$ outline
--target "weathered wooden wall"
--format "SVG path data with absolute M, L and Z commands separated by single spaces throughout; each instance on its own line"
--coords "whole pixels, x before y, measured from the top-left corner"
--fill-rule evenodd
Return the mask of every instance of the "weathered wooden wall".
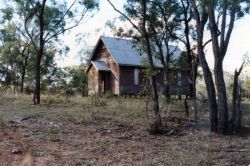
M 108 87 L 110 88 L 110 92 L 117 95 L 130 94 L 134 95 L 139 93 L 142 88 L 145 84 L 147 80 L 142 72 L 143 68 L 130 66 L 119 66 L 115 61 L 105 46 L 102 42 L 100 42 L 92 58 L 93 61 L 97 60 L 104 61 L 110 69 L 111 71 L 109 75 Z M 189 86 L 188 79 L 188 74 L 186 71 L 176 70 L 170 70 L 170 94 L 187 94 Z M 89 80 L 89 94 L 91 95 L 99 93 L 101 90 L 101 75 L 92 65 L 88 72 Z M 160 92 L 164 93 L 165 89 L 164 84 L 164 74 L 163 70 L 159 70 L 156 76 L 157 85 Z M 134 72 L 135 68 L 139 69 L 139 84 L 135 86 L 134 79 Z M 178 72 L 180 72 L 182 77 L 181 78 L 181 83 L 182 84 L 178 85 Z
M 101 42 L 99 46 L 97 46 L 97 50 L 94 54 L 92 60 L 100 60 L 105 62 L 110 69 L 111 70 L 109 79 L 109 83 L 108 87 L 110 87 L 110 92 L 114 94 L 119 95 L 119 67 L 117 63 L 114 60 L 102 42 Z M 96 83 L 99 89 L 100 89 L 100 79 L 99 82 Z M 97 74 L 98 76 L 98 72 L 94 74 Z
M 98 72 L 94 67 L 92 64 L 88 72 L 88 95 L 93 95 L 98 93 L 99 89 L 99 76 Z
M 134 82 L 134 71 L 136 67 L 120 66 L 120 83 L 121 95 L 126 94 L 130 95 L 131 94 L 138 94 L 142 88 L 146 84 L 148 80 L 145 77 L 142 72 L 143 68 L 139 68 L 140 72 L 139 73 L 139 85 L 135 85 Z M 181 94 L 183 95 L 188 94 L 189 86 L 188 78 L 188 74 L 186 71 L 176 70 L 171 70 L 170 73 L 170 88 L 169 86 L 170 94 L 173 95 Z M 156 75 L 157 89 L 158 87 L 159 93 L 165 94 L 164 93 L 165 89 L 164 82 L 164 74 L 163 70 L 158 70 L 158 72 Z M 178 72 L 182 73 L 181 74 L 181 85 L 178 85 Z
M 139 93 L 140 90 L 142 85 L 141 81 L 142 77 L 141 72 L 139 72 L 139 84 L 137 85 L 134 84 L 134 71 L 135 67 L 132 67 L 120 66 L 120 95 L 126 94 L 130 95 L 134 95 Z
M 176 69 L 177 70 L 171 70 L 170 73 L 170 86 L 169 90 L 171 95 L 188 95 L 189 93 L 189 71 L 184 71 Z M 181 73 L 181 85 L 178 85 L 179 80 L 178 79 L 178 73 Z

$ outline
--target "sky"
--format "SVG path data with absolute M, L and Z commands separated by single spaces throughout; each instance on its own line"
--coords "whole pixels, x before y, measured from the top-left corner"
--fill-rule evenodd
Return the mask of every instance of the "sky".
M 116 12 L 113 9 L 106 0 L 99 0 L 100 4 L 99 5 L 99 10 L 95 12 L 94 16 L 86 21 L 82 24 L 66 33 L 61 39 L 63 40 L 66 45 L 70 47 L 70 51 L 68 53 L 66 57 L 57 57 L 57 62 L 58 66 L 62 67 L 67 66 L 77 65 L 81 63 L 80 60 L 79 51 L 82 49 L 88 49 L 93 50 L 94 47 L 97 41 L 100 36 L 108 36 L 112 37 L 113 35 L 109 28 L 105 26 L 105 25 L 108 20 L 112 20 L 121 16 Z M 234 28 L 229 45 L 226 57 L 223 65 L 226 71 L 233 72 L 235 68 L 239 68 L 243 60 L 242 55 L 247 54 L 250 58 L 250 15 L 249 15 L 237 21 Z M 213 55 L 211 45 L 206 47 L 206 53 L 207 53 L 206 57 L 211 68 L 213 67 L 213 60 L 214 62 Z M 87 34 L 85 38 L 84 37 L 84 42 L 78 43 L 76 41 L 76 35 L 80 33 Z M 122 9 L 124 0 L 111 0 L 118 9 Z M 206 33 L 204 41 L 210 39 L 210 35 L 208 31 Z M 244 70 L 248 72 L 250 74 L 250 66 Z M 123 26 L 126 26 L 121 23 L 116 23 Z
M 77 65 L 81 63 L 80 60 L 79 53 L 78 55 L 79 50 L 84 49 L 93 49 L 100 36 L 113 36 L 113 35 L 111 31 L 106 25 L 107 21 L 110 20 L 112 21 L 114 18 L 118 18 L 120 15 L 116 12 L 113 9 L 106 0 L 99 0 L 99 10 L 95 12 L 94 16 L 86 22 L 75 28 L 61 38 L 65 41 L 63 42 L 70 47 L 70 50 L 67 57 L 61 58 L 57 61 L 59 67 L 66 66 Z M 78 44 L 75 42 L 76 36 L 79 32 L 87 35 L 84 39 L 84 43 L 83 41 L 82 44 Z M 123 5 L 122 1 L 125 1 L 123 0 L 113 0 L 113 2 L 117 8 L 122 9 Z

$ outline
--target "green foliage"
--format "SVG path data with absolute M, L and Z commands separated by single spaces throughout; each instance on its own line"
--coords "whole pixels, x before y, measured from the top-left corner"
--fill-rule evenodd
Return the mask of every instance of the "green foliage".
M 55 66 L 54 59 L 55 51 L 60 52 L 57 48 L 60 48 L 61 44 L 59 41 L 59 35 L 63 34 L 67 31 L 77 26 L 86 18 L 90 17 L 92 15 L 88 15 L 98 6 L 98 1 L 94 0 L 78 0 L 70 2 L 66 1 L 44 0 L 13 0 L 9 1 L 6 1 L 5 8 L 1 12 L 4 23 L 11 23 L 15 25 L 21 35 L 22 40 L 23 39 L 32 45 L 34 52 L 34 57 L 32 61 L 35 65 L 32 69 L 35 80 L 35 89 L 34 104 L 40 104 L 40 84 L 41 80 L 44 82 L 41 84 L 46 86 L 46 76 L 53 74 Z M 63 52 L 67 52 L 69 48 L 65 47 L 60 50 Z M 74 78 L 75 81 L 78 78 Z M 76 84 L 75 82 L 72 84 Z
M 187 70 L 188 68 L 190 71 L 189 66 L 190 66 L 188 62 L 188 56 L 187 52 L 182 52 L 180 57 L 175 61 L 174 66 L 178 68 L 186 70 L 185 69 Z
M 34 76 L 35 66 L 35 53 L 34 49 L 30 43 L 23 39 L 20 33 L 13 24 L 7 24 L 1 32 L 4 39 L 4 41 L 0 47 L 0 71 L 1 81 L 0 79 L 2 85 L 7 86 L 14 85 L 20 87 L 22 82 L 23 82 L 25 86 L 32 86 L 31 84 L 33 80 Z M 53 49 L 52 45 L 48 45 L 45 49 L 45 55 L 41 61 L 41 73 L 44 75 L 48 74 L 55 66 L 54 60 L 55 54 L 56 49 Z M 24 74 L 24 78 L 22 78 L 22 74 Z
M 150 66 L 147 60 L 145 59 L 143 59 L 143 62 L 142 62 L 145 67 L 142 71 L 144 76 L 147 78 L 151 78 L 149 77 L 154 76 L 158 74 L 159 72 L 159 71 L 152 68 Z
M 250 79 L 247 79 L 243 81 L 243 88 L 249 90 L 250 88 Z
M 42 85 L 43 89 L 48 91 L 53 94 L 57 93 L 61 94 L 70 95 L 80 94 L 83 96 L 87 95 L 87 76 L 84 70 L 85 69 L 84 65 L 80 65 L 78 66 L 74 66 L 62 68 L 55 67 L 48 73 L 46 78 L 42 80 Z
M 20 78 L 20 74 L 23 60 L 24 60 L 24 56 L 21 52 L 20 46 L 21 47 L 23 43 L 19 36 L 15 27 L 13 24 L 7 24 L 0 32 L 3 39 L 3 43 L 0 47 L 0 83 L 5 86 L 18 84 Z
M 6 3 L 7 7 L 2 10 L 2 13 L 4 17 L 3 21 L 4 20 L 13 20 L 19 17 L 24 17 L 26 23 L 27 33 L 31 33 L 29 34 L 32 35 L 31 31 L 35 29 L 39 31 L 40 26 L 42 26 L 45 33 L 44 38 L 46 42 L 53 38 L 57 38 L 59 34 L 63 33 L 69 28 L 68 25 L 71 27 L 77 25 L 88 13 L 92 11 L 98 7 L 98 0 L 79 0 L 71 2 L 63 1 L 59 1 L 49 0 L 45 1 L 31 0 L 33 1 L 27 0 L 13 0 Z M 23 23 L 18 21 L 17 24 L 21 30 L 24 25 Z M 39 25 L 39 17 L 43 17 L 43 25 Z M 35 34 L 33 40 L 38 40 Z M 15 9 L 15 13 L 13 12 Z

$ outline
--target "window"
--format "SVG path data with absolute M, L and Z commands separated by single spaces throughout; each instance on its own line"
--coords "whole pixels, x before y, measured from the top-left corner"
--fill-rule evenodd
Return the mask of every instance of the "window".
M 134 84 L 137 85 L 139 84 L 139 71 L 136 67 L 134 70 Z
M 181 72 L 178 72 L 178 86 L 181 86 L 182 82 Z

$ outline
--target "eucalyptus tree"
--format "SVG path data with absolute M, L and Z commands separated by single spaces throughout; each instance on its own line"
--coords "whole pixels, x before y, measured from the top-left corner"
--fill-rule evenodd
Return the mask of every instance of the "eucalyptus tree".
M 149 4 L 148 7 L 147 19 L 150 38 L 154 47 L 152 47 L 154 55 L 157 59 L 159 59 L 163 66 L 165 74 L 165 86 L 166 92 L 165 96 L 169 99 L 169 94 L 168 90 L 169 84 L 169 68 L 171 61 L 171 57 L 175 49 L 170 49 L 173 44 L 183 43 L 186 50 L 187 64 L 186 68 L 188 72 L 190 85 L 190 96 L 194 96 L 195 92 L 195 84 L 197 73 L 198 62 L 193 50 L 192 42 L 195 40 L 195 36 L 193 32 L 192 17 L 193 19 L 190 4 L 188 0 L 180 0 L 176 1 L 172 0 L 151 0 L 147 2 Z M 126 32 L 125 28 L 121 27 L 117 30 L 114 24 L 111 23 L 111 28 L 116 31 L 116 35 L 121 36 L 129 37 L 138 38 L 137 34 L 132 30 L 130 29 Z M 131 8 L 126 11 L 134 19 L 141 16 L 136 11 Z M 124 21 L 124 19 L 121 20 Z
M 169 0 L 161 1 L 157 0 L 153 0 L 148 3 L 151 3 L 147 17 L 147 21 L 149 22 L 150 38 L 154 46 L 152 48 L 155 54 L 155 57 L 160 60 L 161 64 L 163 65 L 165 80 L 165 96 L 168 100 L 170 99 L 169 86 L 170 76 L 169 78 L 170 72 L 170 65 L 173 53 L 176 51 L 177 47 L 173 49 L 172 43 L 176 41 L 176 37 L 175 39 L 172 34 L 181 26 L 177 23 L 173 21 L 173 18 L 179 17 L 179 13 L 175 11 L 178 7 L 178 3 L 176 3 L 176 1 Z
M 193 44 L 196 40 L 196 36 L 194 32 L 194 29 L 192 21 L 193 21 L 193 16 L 190 3 L 189 4 L 189 0 L 178 0 L 179 8 L 180 9 L 176 9 L 176 12 L 179 13 L 179 17 L 175 18 L 174 21 L 180 24 L 180 29 L 179 29 L 172 34 L 174 38 L 175 38 L 183 44 L 184 44 L 186 51 L 187 70 L 188 68 L 190 72 L 191 71 L 189 75 L 190 85 L 190 95 L 195 101 L 196 97 L 196 81 L 198 65 L 198 59 L 195 53 L 194 52 L 195 45 Z
M 199 3 L 195 0 L 189 0 L 189 1 L 191 5 L 196 25 L 197 47 L 197 55 L 199 60 L 199 64 L 201 65 L 203 72 L 208 98 L 208 106 L 210 117 L 210 129 L 213 133 L 217 131 L 218 123 L 218 119 L 217 104 L 215 96 L 216 96 L 215 88 L 213 80 L 211 71 L 206 60 L 204 49 L 205 45 L 204 44 L 204 39 L 203 41 L 205 28 L 208 20 L 208 15 L 207 11 L 203 6 L 203 4 Z
M 218 128 L 220 133 L 226 133 L 228 126 L 228 109 L 227 96 L 223 72 L 223 61 L 227 51 L 230 39 L 234 26 L 236 20 L 244 16 L 244 14 L 249 12 L 250 2 L 249 0 L 237 0 L 233 1 L 225 0 L 218 0 L 216 1 L 214 0 L 209 2 L 208 6 L 209 20 L 209 27 L 212 40 L 213 51 L 215 62 L 214 70 L 215 74 L 215 83 L 217 92 L 218 102 L 219 120 L 219 124 Z M 219 18 L 215 15 L 215 10 L 217 10 L 220 16 Z M 219 31 L 219 36 L 218 34 Z
M 114 5 L 110 0 L 107 0 L 113 8 L 116 11 L 121 15 L 123 19 L 128 21 L 132 26 L 134 31 L 137 31 L 133 33 L 135 33 L 138 41 L 139 41 L 147 56 L 147 60 L 149 65 L 149 69 L 153 72 L 155 69 L 153 58 L 152 43 L 150 40 L 150 33 L 148 27 L 149 27 L 149 23 L 147 19 L 148 14 L 149 16 L 149 11 L 150 5 L 147 0 L 127 0 L 127 2 L 125 6 L 124 7 L 125 11 L 123 12 L 117 9 Z M 152 83 L 153 101 L 154 121 L 154 125 L 152 129 L 156 132 L 159 132 L 161 129 L 161 118 L 160 114 L 157 88 L 156 81 L 156 76 L 153 74 L 151 74 L 150 77 Z
M 11 22 L 7 22 L 9 23 L 3 27 L 0 32 L 2 38 L 2 42 L 0 48 L 0 55 L 1 71 L 2 84 L 6 86 L 13 86 L 15 90 L 19 86 L 21 93 L 24 93 L 24 88 L 28 86 L 33 87 L 33 77 L 35 69 L 35 51 L 32 46 L 32 45 L 29 41 L 22 37 L 19 30 L 17 30 L 15 25 L 11 24 Z M 43 57 L 41 61 L 41 71 L 42 75 L 46 75 L 50 69 L 55 67 L 54 59 L 56 51 L 59 50 L 51 44 L 45 47 L 45 52 Z
M 191 97 L 195 95 L 195 85 L 197 74 L 198 61 L 194 53 L 192 44 L 196 39 L 194 32 L 192 23 L 193 17 L 190 4 L 188 0 L 180 0 L 176 1 L 172 0 L 166 0 L 162 1 L 158 0 L 152 0 L 148 2 L 153 4 L 152 5 L 148 18 L 150 22 L 150 26 L 153 32 L 151 34 L 155 41 L 155 45 L 158 47 L 164 44 L 167 49 L 167 55 L 164 63 L 166 64 L 164 68 L 167 68 L 169 61 L 170 63 L 169 57 L 170 57 L 168 48 L 169 48 L 170 43 L 181 43 L 185 46 L 186 52 L 185 54 L 187 63 L 186 68 L 189 73 L 190 87 L 189 86 L 190 92 Z M 158 53 L 161 54 L 162 51 L 159 49 Z M 158 58 L 163 62 L 164 58 Z
M 2 73 L 3 80 L 6 85 L 10 85 L 11 84 L 16 87 L 20 85 L 21 89 L 21 93 L 23 93 L 23 87 L 25 79 L 26 73 L 26 69 L 31 59 L 30 49 L 30 44 L 23 40 L 18 32 L 16 28 L 13 24 L 8 23 L 8 24 L 4 26 L 0 33 L 2 37 L 1 49 L 0 54 L 0 58 L 2 65 L 2 70 L 1 75 Z
M 0 53 L 1 72 L 1 84 L 8 85 L 15 85 L 17 81 L 16 76 L 16 58 L 17 57 L 13 56 L 17 50 L 16 44 L 15 41 L 16 38 L 15 38 L 13 31 L 14 28 L 12 26 L 8 25 L 5 28 L 1 29 L 1 33 L 2 43 L 3 43 L 6 41 L 5 45 L 1 44 Z
M 28 66 L 32 64 L 31 61 L 32 63 L 32 56 L 34 55 L 33 53 L 33 49 L 30 43 L 21 43 L 20 46 L 20 51 L 22 59 L 21 60 L 21 89 L 20 89 L 22 94 L 23 92 L 24 94 L 24 86 L 27 73 Z
M 74 0 L 69 3 L 65 1 L 45 0 L 11 0 L 9 8 L 13 8 L 13 16 L 12 18 L 13 22 L 19 19 L 23 21 L 15 26 L 21 31 L 24 37 L 30 41 L 35 51 L 36 56 L 35 61 L 35 84 L 33 100 L 34 104 L 40 104 L 40 90 L 41 82 L 40 84 L 41 76 L 41 60 L 45 55 L 45 51 L 46 45 L 57 42 L 59 36 L 69 30 L 77 26 L 85 20 L 85 19 L 90 17 L 93 10 L 97 8 L 98 4 L 97 0 Z
M 244 16 L 244 14 L 249 12 L 249 8 L 250 2 L 249 0 L 205 0 L 201 1 L 195 0 L 189 0 L 196 22 L 197 44 L 198 54 L 199 60 L 203 70 L 204 76 L 205 81 L 207 89 L 210 113 L 211 131 L 218 132 L 222 134 L 226 134 L 228 130 L 228 109 L 227 96 L 224 78 L 223 61 L 225 56 L 227 52 L 228 46 L 232 32 L 234 27 L 235 21 Z M 209 19 L 209 29 L 211 36 L 212 45 L 215 63 L 214 64 L 214 69 L 215 83 L 214 83 L 211 72 L 206 60 L 204 52 L 204 45 L 203 41 L 204 29 L 206 24 Z M 217 94 L 215 91 L 216 88 Z

